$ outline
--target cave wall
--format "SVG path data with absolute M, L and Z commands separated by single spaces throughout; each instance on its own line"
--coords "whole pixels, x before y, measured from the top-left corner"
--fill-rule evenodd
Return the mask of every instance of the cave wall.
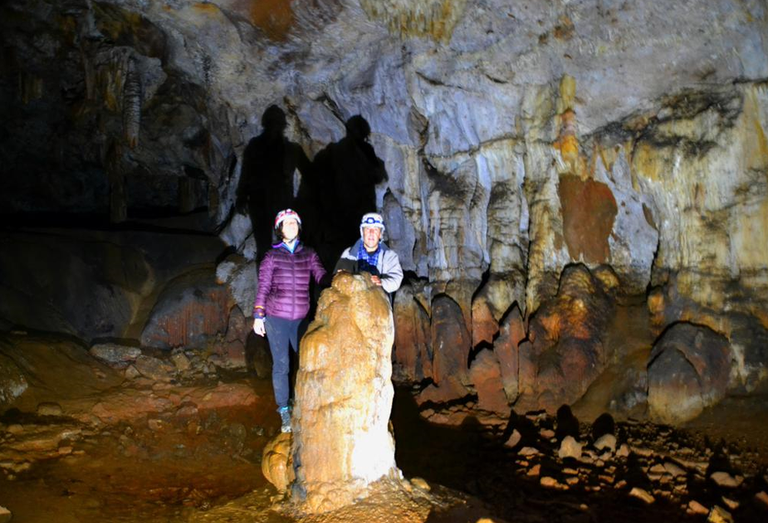
M 625 296 L 646 294 L 657 333 L 678 320 L 701 324 L 729 337 L 742 355 L 755 353 L 749 342 L 768 328 L 768 13 L 762 0 L 701 2 L 663 0 L 631 2 L 605 0 L 509 2 L 491 0 L 273 1 L 9 0 L 0 7 L 3 47 L 0 86 L 3 109 L 0 206 L 6 211 L 108 211 L 119 220 L 143 207 L 180 206 L 180 187 L 194 187 L 194 206 L 207 205 L 226 242 L 253 258 L 248 222 L 232 210 L 243 147 L 259 130 L 260 113 L 273 102 L 288 112 L 289 136 L 311 154 L 343 136 L 345 119 L 361 113 L 372 126 L 371 142 L 386 164 L 389 180 L 377 188 L 377 198 L 388 224 L 388 241 L 399 253 L 405 269 L 426 280 L 415 298 L 428 317 L 433 298 L 447 293 L 458 304 L 468 329 L 479 321 L 472 311 L 483 309 L 497 325 L 516 304 L 526 319 L 557 296 L 563 269 L 579 262 L 591 270 L 610 265 Z

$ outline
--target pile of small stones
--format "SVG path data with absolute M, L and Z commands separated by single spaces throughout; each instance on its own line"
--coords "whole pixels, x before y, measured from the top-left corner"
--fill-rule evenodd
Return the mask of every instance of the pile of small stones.
M 505 433 L 505 446 L 515 452 L 519 474 L 533 480 L 537 479 L 542 488 L 562 491 L 579 489 L 585 492 L 597 492 L 613 489 L 650 505 L 662 500 L 678 507 L 689 516 L 699 515 L 714 523 L 734 521 L 734 515 L 740 512 L 763 513 L 768 517 L 768 476 L 760 466 L 758 453 L 722 443 L 714 445 L 704 437 L 671 428 L 633 420 L 617 424 L 605 413 L 592 426 L 579 424 L 566 406 L 555 419 L 545 413 L 531 413 L 511 421 Z
M 148 379 L 154 381 L 161 381 L 179 383 L 193 383 L 202 379 L 215 378 L 221 368 L 233 368 L 232 362 L 227 361 L 218 354 L 207 354 L 203 351 L 177 348 L 169 352 L 155 351 L 110 343 L 93 345 L 89 351 L 91 355 L 115 369 L 122 371 L 127 379 L 134 380 Z

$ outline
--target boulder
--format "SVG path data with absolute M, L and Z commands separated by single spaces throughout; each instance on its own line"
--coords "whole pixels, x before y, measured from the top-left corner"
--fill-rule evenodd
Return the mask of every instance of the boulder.
M 391 380 L 391 352 L 394 339 L 394 323 L 389 299 L 383 291 L 372 283 L 369 275 L 355 275 L 340 273 L 335 276 L 331 288 L 323 292 L 319 301 L 316 316 L 302 340 L 302 355 L 296 383 L 296 402 L 293 421 L 294 439 L 293 454 L 297 464 L 293 497 L 307 513 L 320 513 L 346 506 L 367 495 L 369 485 L 386 476 L 400 477 L 394 458 L 394 440 L 389 430 L 389 420 L 394 392 Z
M 92 346 L 89 351 L 91 355 L 113 366 L 119 367 L 123 367 L 135 361 L 142 353 L 140 348 L 125 346 L 113 343 L 100 343 Z
M 175 366 L 160 359 L 146 355 L 140 355 L 135 362 L 135 367 L 142 376 L 155 380 L 162 381 L 167 381 L 176 370 Z
M 655 344 L 650 356 L 648 368 L 648 403 L 652 418 L 663 423 L 678 424 L 695 418 L 707 407 L 715 404 L 725 397 L 729 382 L 731 357 L 729 344 L 727 339 L 706 327 L 685 323 L 676 323 L 666 331 Z
M 249 261 L 241 255 L 232 254 L 219 264 L 216 269 L 216 282 L 222 284 L 226 284 L 234 301 L 241 310 L 250 316 L 258 287 L 258 276 L 257 265 L 255 261 Z
M 160 294 L 140 338 L 142 346 L 164 349 L 179 347 L 190 348 L 206 348 L 219 334 L 223 335 L 226 331 L 231 306 L 229 293 L 226 286 L 216 283 L 213 271 L 209 269 L 201 269 L 186 274 L 170 282 Z

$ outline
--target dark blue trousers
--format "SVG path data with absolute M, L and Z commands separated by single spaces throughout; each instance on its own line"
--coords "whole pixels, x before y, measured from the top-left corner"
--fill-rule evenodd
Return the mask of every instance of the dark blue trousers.
M 291 320 L 267 316 L 265 320 L 266 333 L 273 361 L 272 372 L 273 390 L 278 408 L 287 407 L 290 395 L 289 375 L 290 369 L 290 360 L 289 345 L 296 354 L 299 348 L 300 330 L 303 319 Z

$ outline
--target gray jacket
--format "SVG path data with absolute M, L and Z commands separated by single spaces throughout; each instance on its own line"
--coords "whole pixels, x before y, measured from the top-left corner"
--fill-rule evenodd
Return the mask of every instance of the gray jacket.
M 403 279 L 403 273 L 397 253 L 389 248 L 385 243 L 381 242 L 380 245 L 381 252 L 377 262 L 377 269 L 382 283 L 382 287 L 386 292 L 391 294 L 399 288 Z M 357 263 L 358 261 L 357 254 L 363 239 L 359 239 L 352 247 L 345 249 L 335 267 L 334 273 L 340 270 L 345 270 L 354 273 L 359 273 Z

